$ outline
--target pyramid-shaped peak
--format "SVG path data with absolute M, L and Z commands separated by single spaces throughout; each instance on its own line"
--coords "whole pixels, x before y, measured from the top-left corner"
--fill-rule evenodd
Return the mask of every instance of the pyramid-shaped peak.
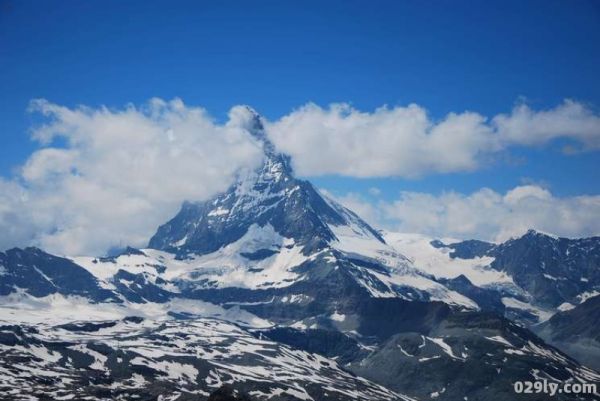
M 294 177 L 289 156 L 277 151 L 268 137 L 262 117 L 250 106 L 236 106 L 230 110 L 228 123 L 233 127 L 245 130 L 262 144 L 265 156 L 262 165 L 253 170 L 244 169 L 239 172 L 236 182 L 226 191 L 202 202 L 186 202 L 177 215 L 159 228 L 148 244 L 150 248 L 171 251 L 180 255 L 212 253 L 239 240 L 255 225 L 262 227 L 270 226 L 278 235 L 291 240 L 306 253 L 323 249 L 337 239 L 331 227 L 347 226 L 352 231 L 361 232 L 378 242 L 384 243 L 383 238 L 356 215 L 330 199 L 326 199 L 308 182 Z

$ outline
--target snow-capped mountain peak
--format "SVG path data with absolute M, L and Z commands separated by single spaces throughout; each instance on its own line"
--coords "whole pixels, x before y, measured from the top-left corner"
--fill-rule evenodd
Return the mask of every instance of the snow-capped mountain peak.
M 357 224 L 364 228 L 374 237 L 382 241 L 381 237 L 360 218 L 334 202 L 325 199 L 309 182 L 298 179 L 294 176 L 289 156 L 277 152 L 272 142 L 267 137 L 261 117 L 251 109 L 244 107 L 236 112 L 243 115 L 240 124 L 255 138 L 261 142 L 264 152 L 263 164 L 253 171 L 240 171 L 236 181 L 227 191 L 203 202 L 186 202 L 177 216 L 160 228 L 150 241 L 149 247 L 184 254 L 204 254 L 212 252 L 241 238 L 254 223 L 264 227 L 268 222 L 281 236 L 294 239 L 298 245 L 307 248 L 307 252 L 312 252 L 335 240 L 335 236 L 329 226 L 336 226 Z
M 174 253 L 181 259 L 195 260 L 197 268 L 184 281 L 197 290 L 230 287 L 272 289 L 312 284 L 318 288 L 326 279 L 342 293 L 350 287 L 371 297 L 397 297 L 412 300 L 439 300 L 469 308 L 477 308 L 476 304 L 467 298 L 447 289 L 429 276 L 414 268 L 409 260 L 386 243 L 382 236 L 356 214 L 320 192 L 310 182 L 295 178 L 287 155 L 277 152 L 267 137 L 260 117 L 251 108 L 237 111 L 243 115 L 245 128 L 264 144 L 264 163 L 257 169 L 240 173 L 238 179 L 227 191 L 204 202 L 186 203 L 175 217 L 159 228 L 148 247 Z M 252 253 L 244 249 L 248 243 L 254 244 Z

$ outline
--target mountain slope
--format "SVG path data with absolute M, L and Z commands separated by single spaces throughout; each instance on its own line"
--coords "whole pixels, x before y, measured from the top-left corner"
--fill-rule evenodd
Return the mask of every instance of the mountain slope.
M 596 296 L 589 299 L 572 309 L 558 313 L 546 322 L 535 328 L 536 333 L 553 345 L 573 356 L 582 363 L 595 369 L 600 370 L 600 296 Z
M 491 249 L 487 254 L 495 258 L 490 267 L 505 272 L 513 277 L 516 284 L 525 289 L 540 305 L 557 308 L 564 303 L 577 304 L 580 296 L 586 292 L 592 291 L 600 287 L 600 237 L 595 237 L 580 239 L 557 238 L 531 230 L 520 238 L 510 240 Z
M 577 239 L 557 238 L 530 229 L 525 235 L 499 244 L 493 244 L 480 241 L 440 241 L 420 235 L 393 233 L 384 233 L 385 240 L 396 249 L 409 257 L 417 268 L 432 275 L 447 287 L 472 299 L 483 309 L 495 311 L 526 324 L 534 324 L 548 319 L 556 312 L 573 307 L 600 290 L 600 272 L 597 267 L 600 263 L 600 237 Z
M 527 330 L 493 314 L 483 314 L 476 311 L 459 314 L 452 314 L 426 332 L 401 332 L 391 337 L 364 359 L 349 365 L 351 370 L 386 386 L 391 389 L 402 388 L 405 393 L 419 399 L 460 400 L 467 396 L 469 400 L 483 401 L 491 399 L 502 401 L 531 400 L 531 394 L 515 394 L 512 386 L 515 381 L 548 380 L 552 382 L 573 381 L 596 382 L 600 377 L 597 373 L 582 367 L 576 362 L 557 350 L 547 346 L 544 342 Z M 556 395 L 555 400 L 573 400 L 578 398 L 572 395 Z M 582 395 L 579 399 L 596 399 L 596 395 Z
M 409 399 L 341 369 L 336 362 L 318 355 L 291 349 L 273 342 L 255 337 L 236 326 L 218 320 L 202 319 L 157 322 L 134 318 L 128 318 L 119 321 L 83 322 L 54 326 L 40 325 L 34 326 L 0 325 L 0 394 L 16 401 L 35 398 L 112 400 L 117 399 L 202 399 L 225 384 L 258 400 L 407 400 Z
M 558 350 L 550 347 L 528 330 L 496 314 L 471 311 L 456 312 L 442 304 L 411 302 L 387 299 L 387 306 L 378 300 L 369 308 L 359 308 L 375 323 L 358 329 L 358 335 L 336 336 L 330 331 L 319 329 L 264 329 L 260 331 L 267 337 L 286 344 L 326 355 L 344 363 L 345 367 L 359 375 L 418 399 L 461 400 L 466 396 L 471 400 L 499 400 L 530 399 L 529 395 L 520 396 L 514 393 L 512 385 L 515 381 L 527 381 L 546 380 L 556 383 L 576 381 L 595 382 L 600 378 L 599 374 L 584 367 Z M 573 395 L 556 397 L 562 400 L 574 400 Z M 582 395 L 580 399 L 596 399 L 596 395 Z
M 0 296 L 9 294 L 16 291 L 24 291 L 36 297 L 42 297 L 57 293 L 64 295 L 81 296 L 95 302 L 119 302 L 119 297 L 115 293 L 103 287 L 101 282 L 93 275 L 68 259 L 51 255 L 36 248 L 21 249 L 15 248 L 4 252 L 0 252 Z

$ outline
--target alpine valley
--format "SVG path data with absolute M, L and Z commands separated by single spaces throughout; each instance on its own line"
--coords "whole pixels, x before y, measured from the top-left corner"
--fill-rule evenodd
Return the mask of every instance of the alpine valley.
M 378 231 L 353 213 L 293 174 L 289 157 L 278 152 L 267 138 L 260 117 L 248 109 L 247 130 L 264 148 L 264 162 L 257 170 L 240 172 L 237 181 L 225 192 L 203 202 L 185 202 L 178 214 L 159 228 L 145 249 L 126 248 L 109 257 L 55 256 L 36 248 L 12 249 L 0 254 L 0 400 L 202 400 L 206 399 L 293 400 L 383 400 L 498 401 L 542 399 L 514 392 L 513 382 L 543 380 L 560 383 L 598 383 L 600 375 L 600 342 L 598 327 L 600 312 L 600 238 L 565 239 L 534 231 L 500 244 L 430 238 L 420 235 Z M 556 394 L 552 400 L 598 400 L 599 394 Z

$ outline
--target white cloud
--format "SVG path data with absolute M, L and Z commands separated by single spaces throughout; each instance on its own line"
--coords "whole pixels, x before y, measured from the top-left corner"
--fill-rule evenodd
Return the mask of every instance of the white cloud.
M 0 247 L 4 248 L 17 245 L 34 244 L 53 252 L 69 254 L 88 253 L 101 253 L 112 246 L 123 245 L 143 246 L 158 226 L 174 215 L 184 200 L 201 200 L 227 188 L 239 168 L 256 165 L 261 157 L 260 145 L 244 130 L 243 109 L 232 108 L 230 121 L 222 125 L 216 124 L 203 109 L 188 107 L 179 99 L 168 102 L 154 99 L 141 108 L 130 106 L 121 110 L 78 108 L 71 109 L 40 100 L 32 102 L 31 111 L 43 113 L 49 120 L 47 124 L 33 130 L 33 137 L 40 142 L 42 148 L 33 153 L 22 167 L 20 177 L 13 181 L 0 180 L 0 227 L 4 233 Z M 67 144 L 63 147 L 51 145 L 58 136 Z
M 576 237 L 600 235 L 600 196 L 555 197 L 549 190 L 535 185 L 525 185 L 516 187 L 503 194 L 488 188 L 483 188 L 470 194 L 448 192 L 437 196 L 432 194 L 416 192 L 402 192 L 397 200 L 389 202 L 381 201 L 374 204 L 357 194 L 349 194 L 337 198 L 340 202 L 354 209 L 368 221 L 375 225 L 402 232 L 413 232 L 426 234 L 436 237 L 474 238 L 495 241 L 503 241 L 511 237 L 519 236 L 531 228 L 568 237 Z
M 154 98 L 142 107 L 129 106 L 119 109 L 79 107 L 68 108 L 42 100 L 32 102 L 31 111 L 45 115 L 46 124 L 33 129 L 32 135 L 40 146 L 23 164 L 14 180 L 0 179 L 0 248 L 33 244 L 53 252 L 65 254 L 99 254 L 113 246 L 124 245 L 143 246 L 158 226 L 174 215 L 184 200 L 203 200 L 226 188 L 240 168 L 257 165 L 261 157 L 260 144 L 248 134 L 250 112 L 243 106 L 232 107 L 227 122 L 217 123 L 201 108 L 186 106 L 179 98 L 168 102 Z M 554 109 L 536 112 L 524 105 L 517 105 L 511 113 L 488 119 L 474 112 L 451 113 L 439 121 L 433 121 L 424 108 L 413 104 L 406 107 L 380 108 L 370 113 L 362 112 L 343 104 L 324 108 L 309 104 L 267 125 L 269 135 L 281 150 L 291 155 L 298 172 L 305 175 L 333 173 L 357 177 L 384 176 L 416 177 L 427 173 L 443 173 L 476 169 L 491 155 L 514 145 L 536 146 L 558 138 L 568 138 L 583 149 L 600 149 L 599 116 L 577 102 L 566 101 Z M 557 198 L 537 185 L 528 185 L 502 195 L 486 188 L 469 195 L 449 193 L 440 196 L 405 192 L 397 202 L 369 204 L 357 196 L 347 196 L 345 201 L 372 220 L 392 223 L 404 230 L 465 237 L 500 238 L 523 228 L 535 227 L 565 235 L 586 235 L 598 227 L 598 197 Z M 371 188 L 372 200 L 380 195 L 379 188 Z
M 575 140 L 588 149 L 600 149 L 600 116 L 582 104 L 571 100 L 565 100 L 562 104 L 550 110 L 534 111 L 525 104 L 519 105 L 513 109 L 510 115 L 501 114 L 494 117 L 492 124 L 499 133 L 504 144 L 537 145 L 545 143 L 556 138 L 569 138 Z
M 549 110 L 534 111 L 524 104 L 517 105 L 510 114 L 500 114 L 489 120 L 480 114 L 472 112 L 451 113 L 439 121 L 432 120 L 423 107 L 413 104 L 406 107 L 383 107 L 371 112 L 362 112 L 346 104 L 334 104 L 326 109 L 309 103 L 268 126 L 270 136 L 279 148 L 292 156 L 295 168 L 304 175 L 337 174 L 358 177 L 392 176 L 415 177 L 431 173 L 443 173 L 474 170 L 492 155 L 515 145 L 523 146 L 540 145 L 557 138 L 568 138 L 584 148 L 593 150 L 600 148 L 600 117 L 582 104 L 566 99 L 561 105 Z

